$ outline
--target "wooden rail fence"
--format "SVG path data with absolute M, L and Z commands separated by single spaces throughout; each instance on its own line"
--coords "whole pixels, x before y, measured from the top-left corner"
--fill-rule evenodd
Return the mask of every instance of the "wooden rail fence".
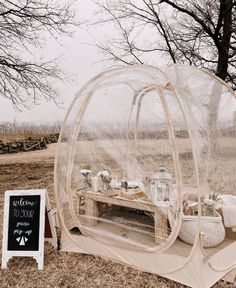
M 58 140 L 59 134 L 55 134 L 53 135 L 48 135 L 50 136 L 43 137 L 40 139 L 36 139 L 28 138 L 24 140 L 20 141 L 16 141 L 4 143 L 4 142 L 0 140 L 0 154 L 9 153 L 16 153 L 22 151 L 26 151 L 37 150 L 46 149 L 48 144 L 52 143 L 56 143 Z

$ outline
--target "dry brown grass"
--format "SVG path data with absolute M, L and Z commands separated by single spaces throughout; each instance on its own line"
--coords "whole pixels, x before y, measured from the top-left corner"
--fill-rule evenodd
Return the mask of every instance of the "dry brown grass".
M 38 272 L 36 264 L 34 260 L 29 258 L 15 258 L 10 261 L 8 270 L 1 270 L 0 275 L 0 287 L 20 287 L 25 288 L 40 287 L 61 287 L 73 288 L 82 287 L 87 288 L 98 287 L 111 288 L 115 287 L 120 288 L 183 288 L 186 287 L 153 274 L 142 272 L 124 265 L 118 264 L 95 256 L 61 252 L 57 252 L 48 244 L 46 244 L 45 251 L 45 264 L 43 272 Z M 0 215 L 3 216 L 3 210 L 4 200 L 3 202 L 4 191 L 8 189 L 17 189 L 44 188 L 48 189 L 51 203 L 54 207 L 55 205 L 53 190 L 53 149 L 50 155 L 44 156 L 46 151 L 35 151 L 30 154 L 26 153 L 20 155 L 12 155 L 0 156 Z M 214 285 L 214 288 L 234 288 L 233 284 L 227 284 L 221 281 Z M 2 221 L 0 221 L 0 244 L 2 237 Z
M 43 137 L 47 136 L 51 134 L 59 133 L 60 129 L 60 122 L 56 122 L 49 124 L 50 123 L 43 124 L 45 123 L 38 124 L 22 123 L 16 124 L 18 123 L 12 123 L 6 122 L 4 123 L 0 123 L 0 140 L 4 142 L 16 141 L 20 141 L 25 139 L 26 138 L 39 139 Z

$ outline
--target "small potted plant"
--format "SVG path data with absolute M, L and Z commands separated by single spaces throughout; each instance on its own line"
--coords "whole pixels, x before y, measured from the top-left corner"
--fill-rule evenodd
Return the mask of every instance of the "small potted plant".
M 80 172 L 84 178 L 82 179 L 84 179 L 83 188 L 83 192 L 86 192 L 87 191 L 90 186 L 91 188 L 91 182 L 89 178 L 89 174 L 91 173 L 91 166 L 89 165 L 84 165 L 80 171 Z

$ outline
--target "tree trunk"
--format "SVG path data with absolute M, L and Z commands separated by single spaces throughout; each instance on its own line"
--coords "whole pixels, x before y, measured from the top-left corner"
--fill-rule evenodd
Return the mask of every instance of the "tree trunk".
M 220 9 L 222 9 L 220 13 L 222 13 L 223 17 L 222 21 L 223 21 L 222 25 L 223 29 L 222 34 L 222 39 L 219 40 L 218 45 L 218 50 L 219 54 L 216 75 L 223 80 L 225 80 L 227 76 L 229 56 L 230 42 L 232 31 L 232 0 L 221 0 Z M 219 88 L 217 83 L 215 83 L 213 89 L 209 103 L 208 107 L 209 111 L 208 118 L 208 142 L 209 140 L 208 157 L 209 161 L 217 160 L 219 156 L 219 148 L 217 145 L 217 130 L 218 110 L 220 102 L 221 96 L 221 89 Z
M 221 0 L 221 5 L 220 9 L 222 9 L 223 19 L 223 30 L 222 39 L 220 39 L 218 47 L 219 56 L 218 57 L 218 63 L 216 73 L 217 76 L 222 79 L 225 80 L 227 76 L 228 66 L 229 56 L 230 42 L 232 31 L 232 7 L 233 3 L 231 2 L 234 0 Z

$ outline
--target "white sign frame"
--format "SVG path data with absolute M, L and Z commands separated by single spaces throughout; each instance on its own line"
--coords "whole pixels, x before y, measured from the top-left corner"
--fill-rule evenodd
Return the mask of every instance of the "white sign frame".
M 45 238 L 45 242 L 46 241 L 52 244 L 55 249 L 57 249 L 57 242 L 56 225 L 56 218 L 57 210 L 56 208 L 52 209 L 51 210 L 48 194 L 46 194 L 46 209 L 45 213 L 47 213 L 49 222 L 49 224 L 52 236 L 51 238 Z M 46 215 L 45 216 L 46 218 Z M 45 228 L 46 230 L 46 227 Z
M 43 270 L 44 262 L 44 244 L 45 222 L 45 214 L 47 189 L 32 189 L 30 190 L 9 190 L 5 192 L 4 211 L 3 232 L 2 255 L 2 269 L 7 269 L 7 264 L 10 259 L 15 256 L 32 257 L 37 261 L 38 265 L 38 270 Z M 9 221 L 9 212 L 10 196 L 27 196 L 29 195 L 33 195 L 35 196 L 40 195 L 40 213 L 39 218 L 40 216 L 39 223 L 39 251 L 10 251 L 7 249 Z

